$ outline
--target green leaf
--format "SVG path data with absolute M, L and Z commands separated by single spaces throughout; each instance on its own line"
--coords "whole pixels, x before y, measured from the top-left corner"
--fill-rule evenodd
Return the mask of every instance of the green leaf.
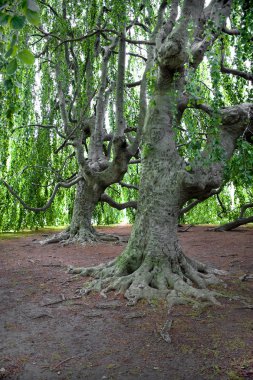
M 32 25 L 39 26 L 41 22 L 40 19 L 40 17 L 38 13 L 30 10 L 28 8 L 25 12 L 27 19 Z
M 17 41 L 17 36 L 15 33 L 12 38 L 10 47 L 14 47 Z
M 8 90 L 12 89 L 13 85 L 13 81 L 10 79 L 8 79 L 4 81 L 4 86 L 6 90 Z
M 6 52 L 5 57 L 6 58 L 8 58 L 12 55 L 13 51 L 13 47 L 9 47 L 11 48 Z
M 0 25 L 3 26 L 4 26 L 8 23 L 10 16 L 4 13 L 0 13 Z
M 30 50 L 26 49 L 23 50 L 18 53 L 18 58 L 24 63 L 28 65 L 32 65 L 34 63 L 35 59 L 34 55 L 33 54 Z
M 6 71 L 8 75 L 12 75 L 16 72 L 17 68 L 17 61 L 18 60 L 14 59 L 12 61 L 11 60 L 7 66 Z
M 40 12 L 40 9 L 37 3 L 35 2 L 37 1 L 31 0 L 27 0 L 27 9 L 29 9 L 34 12 L 38 12 L 36 13 Z
M 16 15 L 11 18 L 10 24 L 12 28 L 18 30 L 23 28 L 25 24 L 26 20 L 27 19 L 23 16 L 18 16 Z

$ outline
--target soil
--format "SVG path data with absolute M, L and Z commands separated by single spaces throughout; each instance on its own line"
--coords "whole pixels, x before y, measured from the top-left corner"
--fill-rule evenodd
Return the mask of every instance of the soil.
M 174 380 L 223 379 L 253 379 L 253 229 L 241 228 L 231 232 L 214 232 L 205 227 L 192 227 L 187 232 L 179 233 L 181 243 L 186 254 L 228 272 L 224 279 L 224 283 L 218 290 L 226 296 L 219 299 L 221 306 L 176 306 L 168 316 L 168 308 L 164 302 L 156 300 L 151 304 L 140 302 L 135 306 L 127 306 L 124 297 L 111 293 L 106 300 L 97 294 L 91 294 L 85 297 L 79 298 L 78 291 L 86 280 L 67 273 L 66 269 L 69 265 L 80 266 L 88 266 L 108 261 L 121 253 L 126 243 L 117 244 L 109 243 L 81 246 L 76 245 L 64 246 L 58 244 L 42 246 L 37 242 L 44 238 L 40 232 L 17 238 L 0 238 L 0 378 L 7 379 L 34 380 L 61 379 L 170 379 Z M 130 233 L 130 226 L 119 226 L 114 228 L 102 228 L 103 231 L 120 235 L 126 240 Z M 170 334 L 171 342 L 165 342 L 166 331 Z

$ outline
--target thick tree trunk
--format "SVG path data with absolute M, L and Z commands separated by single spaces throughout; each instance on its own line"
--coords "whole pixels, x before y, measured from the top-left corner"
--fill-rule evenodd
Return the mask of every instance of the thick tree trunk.
M 66 230 L 47 239 L 41 242 L 41 244 L 47 244 L 60 242 L 64 242 L 65 244 L 72 243 L 83 243 L 87 242 L 90 243 L 97 240 L 99 236 L 96 232 L 92 225 L 92 218 L 94 210 L 99 201 L 104 189 L 103 187 L 98 185 L 95 180 L 90 179 L 86 180 L 82 180 L 78 182 L 76 189 L 73 212 L 71 221 L 70 225 Z
M 76 241 L 83 242 L 88 241 L 92 241 L 96 239 L 96 232 L 92 225 L 92 218 L 94 210 L 99 201 L 104 189 L 101 188 L 95 183 L 82 180 L 77 185 L 73 211 L 71 223 L 69 229 L 70 239 Z
M 108 264 L 92 268 L 71 268 L 72 273 L 80 273 L 84 275 L 93 275 L 99 279 L 91 283 L 85 292 L 95 289 L 102 291 L 116 290 L 124 293 L 130 303 L 135 303 L 142 298 L 150 300 L 156 298 L 167 298 L 174 303 L 191 297 L 208 299 L 214 302 L 213 294 L 204 289 L 209 283 L 217 282 L 213 274 L 214 270 L 208 270 L 203 264 L 193 261 L 185 256 L 178 241 L 177 232 L 178 218 L 180 210 L 187 197 L 184 188 L 184 180 L 185 176 L 184 163 L 176 151 L 175 140 L 173 136 L 171 109 L 169 96 L 161 92 L 155 98 L 150 109 L 145 128 L 143 141 L 142 178 L 139 191 L 140 195 L 136 220 L 127 248 L 118 259 Z

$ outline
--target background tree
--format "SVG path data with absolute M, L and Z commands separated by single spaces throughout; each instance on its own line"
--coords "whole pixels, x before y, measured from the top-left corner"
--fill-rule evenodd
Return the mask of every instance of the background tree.
M 227 31 L 228 19 L 231 13 L 231 0 L 213 0 L 206 6 L 203 0 L 185 0 L 181 6 L 177 0 L 171 2 L 163 1 L 160 6 L 157 18 L 157 27 L 159 31 L 150 41 L 155 47 L 153 64 L 149 74 L 153 76 L 154 84 L 143 131 L 142 144 L 142 171 L 137 215 L 129 243 L 122 255 L 114 261 L 92 268 L 72 268 L 71 272 L 94 276 L 97 278 L 84 289 L 85 292 L 95 289 L 105 292 L 112 290 L 123 292 L 131 304 L 142 298 L 166 297 L 171 302 L 184 302 L 188 298 L 207 299 L 214 302 L 214 293 L 206 290 L 206 285 L 217 282 L 215 270 L 187 257 L 180 247 L 177 236 L 177 227 L 180 210 L 185 203 L 193 198 L 200 198 L 221 186 L 226 165 L 235 150 L 237 141 L 248 127 L 252 128 L 252 103 L 241 103 L 236 105 L 229 99 L 224 98 L 215 84 L 219 81 L 221 65 L 216 59 L 219 53 L 220 58 L 223 53 L 220 46 L 220 40 Z M 208 116 L 199 117 L 199 130 L 194 132 L 203 134 L 194 155 L 185 154 L 185 149 L 179 149 L 187 142 L 191 127 L 188 115 L 196 109 Z M 214 96 L 205 97 L 196 83 L 204 65 L 209 66 L 211 82 L 214 86 Z M 234 2 L 232 10 L 239 18 L 238 11 L 241 3 Z
M 130 48 L 126 48 L 127 36 L 135 36 L 137 29 L 147 33 L 148 28 L 144 27 L 137 16 L 140 6 L 129 6 L 128 9 L 115 3 L 108 8 L 94 1 L 83 7 L 76 7 L 75 2 L 51 2 L 46 4 L 47 13 L 42 11 L 41 17 L 43 25 L 36 28 L 35 34 L 25 30 L 23 44 L 28 38 L 37 59 L 38 72 L 31 71 L 31 84 L 36 92 L 34 101 L 29 95 L 31 115 L 17 118 L 9 124 L 9 129 L 21 121 L 24 126 L 19 126 L 14 130 L 30 136 L 32 146 L 35 136 L 37 141 L 41 135 L 44 143 L 38 142 L 39 159 L 44 163 L 37 166 L 36 172 L 46 178 L 51 170 L 52 181 L 45 182 L 37 177 L 36 187 L 43 186 L 47 188 L 42 198 L 49 192 L 50 184 L 57 182 L 50 198 L 45 205 L 37 207 L 30 206 L 21 191 L 15 190 L 5 179 L 1 182 L 27 210 L 37 212 L 47 210 L 51 205 L 60 187 L 69 188 L 77 183 L 77 187 L 70 229 L 51 240 L 53 241 L 66 239 L 83 241 L 94 239 L 96 234 L 90 223 L 95 207 L 100 200 L 120 209 L 130 206 L 136 207 L 136 202 L 126 202 L 120 205 L 104 192 L 106 188 L 121 180 L 126 172 L 131 157 L 138 154 L 138 147 L 145 110 L 145 104 L 136 112 L 135 102 L 145 103 L 145 81 L 143 81 L 140 92 L 135 88 L 140 85 L 140 81 L 134 82 L 137 58 L 145 68 L 146 57 L 139 54 L 139 47 L 135 48 L 136 42 L 129 39 Z M 25 165 L 34 173 L 34 158 L 32 165 Z M 21 73 L 28 79 L 27 73 L 17 70 L 16 77 Z M 146 17 L 150 9 L 143 11 L 142 18 Z M 34 122 L 24 125 L 29 117 Z M 125 110 L 126 106 L 133 107 L 131 112 Z M 29 178 L 27 185 L 36 181 Z M 61 158 L 51 158 L 55 153 Z M 17 163 L 14 159 L 14 165 L 17 170 Z M 30 199 L 28 190 L 26 198 Z M 26 151 L 24 146 L 22 157 Z M 59 138 L 64 139 L 60 144 Z M 18 107 L 17 100 L 14 107 Z M 20 130 L 26 128 L 25 133 Z M 7 170 L 9 175 L 14 174 Z

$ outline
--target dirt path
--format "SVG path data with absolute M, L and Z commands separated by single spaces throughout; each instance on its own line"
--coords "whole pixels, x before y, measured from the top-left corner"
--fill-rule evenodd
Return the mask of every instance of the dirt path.
M 169 379 L 173 380 L 224 379 L 236 380 L 241 379 L 253 379 L 253 279 L 241 278 L 246 274 L 253 274 L 253 230 L 244 228 L 233 232 L 219 233 L 207 231 L 205 227 L 193 227 L 188 232 L 180 233 L 181 242 L 187 254 L 229 272 L 226 281 L 227 287 L 221 290 L 228 296 L 238 296 L 238 300 L 227 297 L 221 300 L 222 306 L 193 309 L 187 305 L 174 308 L 171 317 L 173 321 L 170 332 L 172 341 L 169 345 L 161 338 L 160 331 L 167 319 L 167 310 L 165 305 L 155 301 L 152 306 L 142 302 L 133 307 L 126 306 L 125 300 L 112 294 L 106 301 L 97 295 L 90 295 L 85 298 L 76 298 L 76 290 L 82 286 L 84 279 L 76 279 L 65 272 L 68 265 L 85 266 L 107 261 L 119 254 L 125 246 L 108 243 L 91 246 L 72 246 L 64 247 L 60 245 L 40 246 L 37 242 L 43 237 L 39 233 L 20 238 L 0 240 L 0 378 L 6 379 L 35 380 L 60 379 Z M 131 232 L 129 227 L 103 228 L 103 230 L 126 236 Z M 241 297 L 246 298 L 243 303 Z

